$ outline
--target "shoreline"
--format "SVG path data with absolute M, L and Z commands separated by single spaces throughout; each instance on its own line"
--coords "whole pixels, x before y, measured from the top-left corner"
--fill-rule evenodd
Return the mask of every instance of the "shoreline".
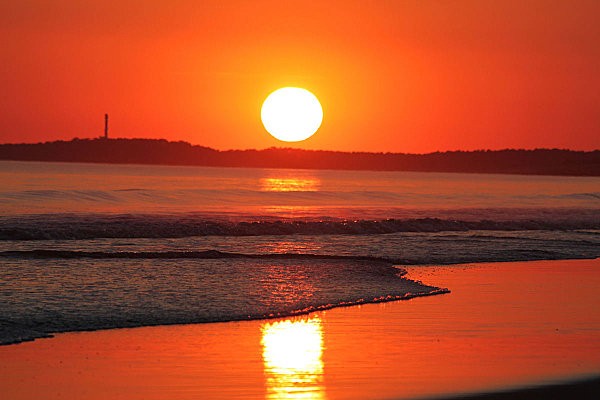
M 81 282 L 106 279 L 101 267 L 86 269 L 78 268 L 96 253 L 86 253 L 75 262 L 75 267 L 64 280 L 70 294 L 59 306 L 52 308 L 52 299 L 62 296 L 61 292 L 51 291 L 52 283 L 45 297 L 49 299 L 50 308 L 43 317 L 36 319 L 37 302 L 29 300 L 22 300 L 26 307 L 7 296 L 8 304 L 16 303 L 15 309 L 21 311 L 6 315 L 6 319 L 0 322 L 0 343 L 4 345 L 17 344 L 41 338 L 51 338 L 57 334 L 71 332 L 86 332 L 110 329 L 171 326 L 226 322 L 262 321 L 299 316 L 340 307 L 409 299 L 416 297 L 448 293 L 447 289 L 428 286 L 402 277 L 403 272 L 393 267 L 392 262 L 373 257 L 366 257 L 289 254 L 249 255 L 211 251 L 192 253 L 207 261 L 218 260 L 216 264 L 194 264 L 186 270 L 180 268 L 174 275 L 162 274 L 160 270 L 144 271 L 154 277 L 152 284 L 163 289 L 151 295 L 139 289 L 139 282 L 130 280 L 130 275 L 120 276 L 126 284 L 113 283 L 120 293 L 131 293 L 140 295 L 145 300 L 132 308 L 117 295 L 112 299 L 96 296 L 97 287 L 83 289 L 79 286 Z M 273 303 L 268 291 L 248 292 L 241 297 L 233 292 L 222 291 L 207 297 L 197 293 L 210 290 L 201 284 L 204 280 L 196 279 L 199 283 L 186 285 L 186 290 L 179 290 L 176 297 L 163 296 L 159 293 L 169 293 L 171 286 L 179 284 L 179 279 L 188 271 L 192 271 L 191 277 L 195 277 L 193 270 L 198 267 L 212 271 L 211 280 L 218 272 L 212 268 L 236 272 L 242 283 L 268 279 L 271 268 L 287 268 L 308 274 L 312 270 L 326 271 L 339 266 L 338 276 L 346 276 L 351 268 L 353 276 L 366 277 L 376 276 L 376 281 L 364 287 L 359 277 L 350 289 L 344 289 L 343 293 L 333 292 L 326 286 L 332 282 L 320 284 L 307 280 L 303 299 L 297 296 L 286 304 L 277 297 Z M 36 281 L 31 283 L 33 288 L 45 287 L 59 275 L 46 275 L 36 270 Z M 156 254 L 168 261 L 175 262 L 173 252 Z M 118 253 L 118 259 L 139 253 Z M 123 316 L 113 310 L 120 307 L 128 313 Z M 230 275 L 220 274 L 218 280 L 231 279 Z M 119 269 L 122 264 L 118 260 L 111 263 Z M 251 276 L 246 268 L 254 268 L 255 275 Z M 226 297 L 228 302 L 219 303 L 221 297 Z M 255 269 L 254 259 L 261 261 Z M 190 256 L 189 252 L 182 252 L 184 257 Z M 145 260 L 148 253 L 144 253 L 141 259 Z M 289 286 L 291 291 L 294 286 L 291 280 Z M 10 282 L 6 289 L 11 293 Z M 304 261 L 297 265 L 296 260 Z M 9 278 L 12 270 L 8 269 Z M 216 301 L 219 306 L 213 306 Z
M 219 321 L 196 322 L 182 323 L 163 323 L 152 325 L 127 326 L 107 328 L 98 328 L 82 329 L 50 332 L 45 336 L 33 337 L 11 342 L 0 342 L 0 348 L 3 346 L 12 346 L 36 341 L 46 339 L 53 339 L 58 335 L 74 333 L 88 333 L 117 330 L 128 329 L 158 328 L 165 327 L 183 327 L 191 325 L 218 324 L 222 324 L 250 322 L 263 322 L 309 316 L 312 314 L 340 308 L 358 307 L 366 305 L 406 301 L 422 297 L 434 296 L 451 293 L 450 289 L 444 288 L 438 288 L 430 292 L 418 293 L 411 293 L 400 296 L 389 296 L 368 300 L 360 299 L 354 302 L 314 307 L 304 310 L 299 310 L 286 315 L 281 315 L 265 316 L 254 318 Z
M 475 399 L 540 398 L 542 393 L 576 390 L 585 398 L 585 389 L 597 393 L 598 380 L 579 382 L 579 377 L 597 375 L 600 371 L 600 314 L 592 312 L 600 303 L 600 296 L 595 289 L 600 281 L 600 259 L 470 264 L 447 266 L 405 266 L 408 278 L 452 289 L 450 295 L 421 297 L 406 301 L 397 301 L 337 308 L 297 317 L 268 320 L 116 329 L 58 334 L 51 340 L 42 340 L 0 347 L 0 358 L 7 361 L 0 365 L 0 390 L 14 399 L 34 399 L 36 385 L 44 385 L 48 399 L 64 397 L 97 399 L 104 398 L 152 399 L 165 398 L 272 398 L 292 390 L 317 398 L 471 398 Z
M 438 287 L 434 291 L 419 293 L 408 293 L 404 295 L 380 297 L 369 300 L 359 299 L 353 302 L 343 303 L 333 305 L 329 304 L 296 311 L 286 314 L 267 315 L 254 318 L 235 319 L 222 321 L 203 321 L 183 323 L 168 323 L 148 324 L 129 326 L 118 326 L 107 328 L 95 328 L 55 331 L 40 333 L 40 336 L 25 337 L 12 341 L 0 342 L 0 347 L 9 346 L 32 342 L 42 339 L 51 339 L 61 334 L 94 332 L 110 330 L 181 326 L 201 324 L 232 323 L 240 322 L 267 321 L 305 316 L 318 312 L 342 308 L 409 300 L 417 298 L 447 294 L 452 293 L 449 287 Z M 549 261 L 574 261 L 587 260 L 592 261 L 596 260 L 600 261 L 600 258 L 583 258 L 553 259 L 518 261 L 509 260 L 489 262 L 467 263 L 434 264 L 430 265 L 395 264 L 392 260 L 374 257 L 335 256 L 304 254 L 289 254 L 292 258 L 309 259 L 334 259 L 369 260 L 394 264 L 394 267 L 398 269 L 398 277 L 415 280 L 408 276 L 408 268 L 423 268 L 446 267 L 469 265 L 513 263 L 530 263 Z M 244 254 L 231 254 L 235 256 L 239 256 L 251 258 L 257 258 L 257 256 Z M 416 282 L 435 287 L 435 285 L 417 279 Z M 275 254 L 269 258 L 276 259 L 283 255 Z M 228 253 L 223 253 L 225 259 Z M 211 250 L 205 253 L 213 253 Z

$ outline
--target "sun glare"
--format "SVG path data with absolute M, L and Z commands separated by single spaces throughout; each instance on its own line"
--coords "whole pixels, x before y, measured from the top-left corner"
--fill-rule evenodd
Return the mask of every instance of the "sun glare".
M 318 130 L 321 125 L 323 117 L 323 111 L 320 103 L 316 96 L 307 90 L 302 88 L 292 87 L 285 87 L 272 92 L 263 103 L 261 111 L 261 119 L 266 130 L 274 137 L 282 141 L 291 142 L 295 142 L 304 140 L 310 137 Z
M 278 399 L 319 399 L 324 398 L 323 381 L 323 363 L 322 359 L 323 345 L 323 336 L 321 320 L 318 316 L 296 320 L 287 320 L 263 324 L 262 329 L 263 361 L 267 380 L 267 398 Z

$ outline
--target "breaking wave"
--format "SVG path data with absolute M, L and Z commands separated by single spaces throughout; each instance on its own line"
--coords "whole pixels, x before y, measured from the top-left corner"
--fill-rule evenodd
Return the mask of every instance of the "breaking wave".
M 325 220 L 263 219 L 244 221 L 213 220 L 191 214 L 173 215 L 138 215 L 134 214 L 116 215 L 100 214 L 96 215 L 60 214 L 36 215 L 0 218 L 0 240 L 77 240 L 101 238 L 179 238 L 197 236 L 250 236 L 273 235 L 323 235 L 342 234 L 346 235 L 383 234 L 403 232 L 431 232 L 502 231 L 576 230 L 591 230 L 600 229 L 600 211 L 592 210 L 587 213 L 580 211 L 573 216 L 564 215 L 554 216 L 541 215 L 528 219 L 522 218 L 509 220 L 483 219 L 476 220 L 466 219 L 425 218 L 361 220 L 329 219 Z
M 385 258 L 366 256 L 335 255 L 319 254 L 287 253 L 248 254 L 225 252 L 215 250 L 199 251 L 175 251 L 153 252 L 146 251 L 140 252 L 113 252 L 91 251 L 78 251 L 56 250 L 37 249 L 35 250 L 27 250 L 5 251 L 0 252 L 0 257 L 9 258 L 60 259 L 78 259 L 82 258 L 99 259 L 213 259 L 244 259 L 279 260 L 283 259 L 302 260 L 348 260 L 355 261 L 396 262 Z
M 284 255 L 265 257 L 225 254 L 217 252 L 197 254 L 201 258 L 187 259 L 163 258 L 149 262 L 143 259 L 114 257 L 96 260 L 90 254 L 70 253 L 75 259 L 21 259 L 3 258 L 3 287 L 0 293 L 0 344 L 9 344 L 49 336 L 57 332 L 160 325 L 233 321 L 291 316 L 335 307 L 403 299 L 445 293 L 447 289 L 433 287 L 404 278 L 404 272 L 387 261 L 346 257 L 296 256 Z M 45 252 L 46 256 L 67 256 L 69 253 L 53 254 Z

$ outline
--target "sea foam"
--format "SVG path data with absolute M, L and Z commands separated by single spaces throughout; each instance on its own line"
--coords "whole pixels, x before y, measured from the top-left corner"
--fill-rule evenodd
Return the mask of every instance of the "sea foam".
M 442 293 L 448 291 L 402 278 L 402 272 L 387 262 L 374 260 L 320 258 L 316 257 L 276 258 L 268 259 L 228 256 L 205 259 L 108 259 L 98 260 L 89 258 L 67 259 L 4 259 L 2 271 L 3 288 L 0 294 L 0 344 L 8 344 L 46 336 L 59 332 L 156 325 L 231 321 L 289 316 L 346 305 L 395 300 Z

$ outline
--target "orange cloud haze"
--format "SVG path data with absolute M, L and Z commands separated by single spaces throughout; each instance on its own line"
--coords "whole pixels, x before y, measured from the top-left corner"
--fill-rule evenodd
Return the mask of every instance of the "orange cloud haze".
M 590 150 L 600 148 L 600 2 L 594 1 L 319 1 L 168 1 L 146 0 L 94 1 L 63 0 L 26 0 L 0 3 L 0 33 L 3 39 L 0 61 L 2 92 L 0 99 L 0 142 L 27 142 L 100 136 L 105 112 L 110 113 L 112 137 L 140 137 L 184 140 L 221 149 L 289 146 L 270 137 L 260 123 L 260 106 L 267 94 L 281 86 L 302 86 L 319 96 L 325 113 L 323 125 L 314 137 L 294 147 L 317 149 L 417 152 L 458 149 L 555 147 Z

